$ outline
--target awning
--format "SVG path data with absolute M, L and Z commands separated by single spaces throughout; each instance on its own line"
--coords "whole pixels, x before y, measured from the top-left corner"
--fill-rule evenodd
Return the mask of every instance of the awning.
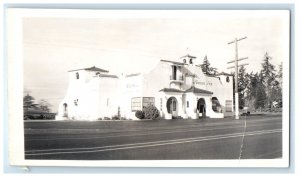
M 213 92 L 206 90 L 200 89 L 193 86 L 192 87 L 188 89 L 185 91 L 183 92 L 187 93 L 189 92 L 196 93 L 209 94 L 213 94 Z
M 166 92 L 174 92 L 183 93 L 184 91 L 178 89 L 170 88 L 164 88 L 159 91 Z

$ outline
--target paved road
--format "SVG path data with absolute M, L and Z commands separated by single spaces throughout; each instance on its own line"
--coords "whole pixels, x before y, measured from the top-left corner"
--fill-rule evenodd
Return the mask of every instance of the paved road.
M 141 121 L 106 121 L 88 122 L 66 121 L 62 122 L 56 121 L 37 121 L 25 122 L 25 159 L 32 159 L 90 160 L 124 160 L 135 159 L 142 160 L 183 159 L 270 159 L 282 157 L 282 120 L 281 116 L 276 116 L 259 116 L 244 118 L 237 120 L 228 118 L 222 119 L 179 120 Z

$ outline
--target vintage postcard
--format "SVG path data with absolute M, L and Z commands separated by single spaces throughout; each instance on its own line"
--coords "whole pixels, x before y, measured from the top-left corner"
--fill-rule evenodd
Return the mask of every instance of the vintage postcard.
M 8 9 L 7 13 L 9 116 L 9 155 L 11 165 L 60 166 L 145 167 L 289 167 L 289 72 L 290 50 L 290 12 L 286 10 L 92 10 L 33 9 Z

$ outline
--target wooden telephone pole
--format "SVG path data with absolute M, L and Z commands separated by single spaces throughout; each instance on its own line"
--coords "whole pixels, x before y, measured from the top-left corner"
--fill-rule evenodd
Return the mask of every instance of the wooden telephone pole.
M 239 119 L 239 103 L 238 86 L 238 67 L 243 65 L 247 65 L 249 64 L 244 64 L 240 65 L 239 66 L 238 61 L 244 60 L 249 58 L 247 57 L 238 59 L 238 42 L 247 38 L 248 37 L 243 37 L 238 39 L 236 38 L 232 41 L 227 44 L 229 45 L 234 43 L 235 45 L 235 60 L 229 62 L 226 64 L 235 63 L 235 66 L 233 66 L 226 69 L 235 68 L 235 119 Z

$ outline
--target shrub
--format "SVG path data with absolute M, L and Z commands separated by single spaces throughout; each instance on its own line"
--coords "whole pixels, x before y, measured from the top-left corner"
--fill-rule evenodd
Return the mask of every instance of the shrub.
M 104 117 L 104 120 L 110 120 L 112 119 L 108 117 Z
M 120 117 L 118 115 L 114 115 L 112 118 L 112 120 L 120 120 Z
M 127 120 L 126 117 L 121 117 L 120 120 Z
M 183 117 L 179 116 L 172 116 L 172 119 L 183 119 Z
M 159 118 L 160 116 L 159 110 L 153 105 L 148 105 L 150 106 L 146 106 L 143 110 L 145 119 L 150 119 L 154 120 Z
M 143 111 L 139 110 L 137 112 L 136 110 L 135 116 L 140 119 L 144 119 L 145 117 L 145 115 Z

